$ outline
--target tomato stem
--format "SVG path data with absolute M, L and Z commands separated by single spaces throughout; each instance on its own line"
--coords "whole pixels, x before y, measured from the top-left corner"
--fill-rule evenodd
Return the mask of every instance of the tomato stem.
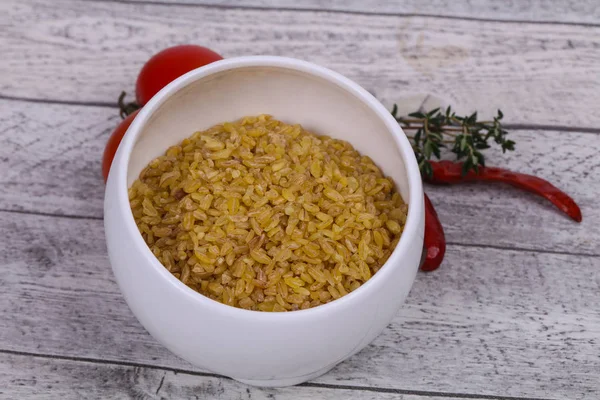
M 141 108 L 138 103 L 134 101 L 134 102 L 127 103 L 123 102 L 126 95 L 126 91 L 122 91 L 118 99 L 118 103 L 120 111 L 120 115 L 122 119 L 124 119 L 129 115 Z

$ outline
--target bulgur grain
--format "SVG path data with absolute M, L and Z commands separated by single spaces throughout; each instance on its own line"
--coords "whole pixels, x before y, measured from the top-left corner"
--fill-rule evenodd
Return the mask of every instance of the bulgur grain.
M 360 154 L 347 142 L 313 134 L 296 125 L 288 125 L 267 115 L 245 118 L 233 123 L 224 123 L 194 134 L 149 163 L 128 191 L 132 212 L 142 236 L 159 261 L 176 277 L 189 287 L 210 298 L 231 306 L 260 311 L 290 311 L 318 306 L 339 298 L 355 290 L 381 268 L 397 244 L 406 220 L 407 206 L 395 189 L 392 180 L 384 176 L 371 159 Z

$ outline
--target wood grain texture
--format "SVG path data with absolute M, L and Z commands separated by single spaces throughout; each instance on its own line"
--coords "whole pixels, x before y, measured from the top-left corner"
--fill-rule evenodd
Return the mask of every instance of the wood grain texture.
M 302 386 L 298 387 L 267 389 L 251 387 L 232 380 L 208 376 L 202 376 L 153 368 L 135 367 L 36 357 L 0 353 L 0 382 L 6 382 L 6 386 L 0 389 L 0 398 L 11 399 L 27 399 L 25 398 L 76 400 L 83 399 L 157 399 L 238 400 L 324 400 L 345 399 L 368 400 L 444 400 L 448 398 L 434 395 L 421 396 L 409 394 L 335 388 Z M 451 398 L 462 400 L 466 398 L 459 395 Z
M 0 100 L 0 184 L 3 189 L 0 198 L 0 209 L 7 209 L 56 214 L 79 215 L 101 218 L 103 214 L 104 183 L 101 173 L 101 163 L 104 147 L 110 134 L 120 121 L 117 108 L 56 105 Z
M 600 103 L 600 27 L 456 20 L 425 17 L 405 17 L 335 13 L 193 7 L 183 5 L 126 3 L 64 0 L 50 3 L 39 0 L 8 0 L 0 3 L 0 10 L 6 17 L 0 41 L 4 53 L 0 61 L 0 95 L 67 101 L 114 102 L 122 89 L 132 92 L 137 72 L 152 53 L 176 43 L 188 42 L 206 45 L 228 57 L 253 54 L 268 54 L 297 57 L 329 67 L 351 78 L 372 92 L 387 105 L 430 95 L 441 97 L 462 112 L 479 111 L 481 115 L 489 115 L 501 107 L 509 122 L 597 127 L 600 118 L 595 106 Z
M 76 1 L 8 0 L 0 2 L 0 98 L 28 98 L 34 101 L 0 100 L 0 327 L 0 398 L 88 398 L 335 399 L 339 398 L 425 400 L 520 397 L 559 400 L 600 398 L 600 312 L 597 306 L 600 287 L 600 212 L 596 204 L 600 191 L 599 135 L 600 73 L 600 3 L 593 0 L 536 0 L 506 2 L 451 0 L 404 1 L 176 0 Z M 490 152 L 488 162 L 545 177 L 574 196 L 583 209 L 584 221 L 580 226 L 566 219 L 546 202 L 508 188 L 483 185 L 426 188 L 438 210 L 450 243 L 443 267 L 433 274 L 419 274 L 407 303 L 383 334 L 363 351 L 305 387 L 258 390 L 197 369 L 170 353 L 145 332 L 127 307 L 113 279 L 105 249 L 102 221 L 103 184 L 100 175 L 100 159 L 106 139 L 119 120 L 113 104 L 122 88 L 132 92 L 134 80 L 145 59 L 162 48 L 185 41 L 210 46 L 227 57 L 251 54 L 273 54 L 302 58 L 335 69 L 361 84 L 388 105 L 398 101 L 403 112 L 450 103 L 460 112 L 478 111 L 485 116 L 502 107 L 509 123 L 585 127 L 589 129 L 514 130 L 518 151 L 505 157 Z
M 317 383 L 413 390 L 532 397 L 571 400 L 600 397 L 600 383 L 597 379 L 600 367 L 600 312 L 597 308 L 600 258 L 536 253 L 450 245 L 443 268 L 432 274 L 420 273 L 405 306 L 384 333 L 363 351 L 319 379 Z M 0 213 L 0 235 L 4 238 L 0 254 L 0 285 L 3 295 L 0 299 L 0 334 L 3 350 L 134 363 L 192 371 L 200 371 L 170 353 L 148 335 L 131 314 L 118 291 L 107 260 L 101 221 Z
M 308 10 L 334 11 L 370 14 L 392 14 L 409 15 L 414 14 L 458 18 L 490 19 L 494 20 L 551 22 L 568 23 L 585 23 L 600 24 L 600 5 L 592 0 L 544 0 L 510 1 L 480 0 L 475 1 L 463 0 L 454 1 L 450 0 L 406 0 L 400 1 L 390 0 L 243 0 L 128 0 L 132 2 L 147 2 L 199 5 L 222 7 L 258 8 L 277 9 Z
M 600 255 L 600 209 L 596 206 L 600 191 L 600 164 L 597 157 L 597 150 L 600 146 L 600 135 L 574 132 L 517 130 L 511 134 L 517 142 L 517 151 L 503 156 L 499 151 L 490 150 L 488 164 L 506 166 L 512 169 L 544 177 L 571 194 L 582 207 L 584 219 L 581 224 L 574 223 L 564 216 L 549 203 L 532 195 L 508 187 L 477 184 L 448 187 L 426 187 L 445 227 L 448 240 L 453 243 L 497 246 Z M 0 170 L 5 171 L 0 177 L 0 184 L 3 189 L 0 198 L 0 209 L 102 218 L 104 186 L 100 173 L 101 154 L 109 134 L 119 121 L 116 109 L 99 107 L 40 104 L 17 101 L 0 100 Z

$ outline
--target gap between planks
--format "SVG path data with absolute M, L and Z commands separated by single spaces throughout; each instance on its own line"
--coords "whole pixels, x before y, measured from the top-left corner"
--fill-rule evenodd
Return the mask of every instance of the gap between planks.
M 42 104 L 52 104 L 72 106 L 100 107 L 105 108 L 112 108 L 119 109 L 118 103 L 106 102 L 67 101 L 65 100 L 29 98 L 30 97 L 9 96 L 0 94 L 0 100 L 28 102 Z M 517 123 L 504 123 L 503 126 L 508 129 L 519 130 L 541 130 L 548 131 L 571 132 L 595 134 L 600 134 L 600 128 L 575 126 L 551 125 Z M 424 103 L 426 99 L 422 102 Z
M 485 395 L 466 393 L 441 392 L 402 389 L 379 387 L 327 384 L 318 383 L 306 382 L 296 386 L 337 390 L 350 390 L 383 393 L 387 393 L 428 397 L 438 397 L 462 399 L 485 400 L 553 400 L 548 398 Z M 137 368 L 142 368 L 172 372 L 176 374 L 183 374 L 195 376 L 218 378 L 219 379 L 232 380 L 232 378 L 213 373 L 188 370 L 141 363 L 83 357 L 64 356 L 12 350 L 4 349 L 0 349 L 0 354 L 12 355 L 57 360 L 106 365 L 114 365 Z
M 449 241 L 445 242 L 448 246 L 463 247 L 486 248 L 504 251 L 510 251 L 547 254 L 561 255 L 581 257 L 600 258 L 600 254 L 580 252 L 572 252 L 525 248 L 518 247 L 502 246 L 474 243 L 463 243 Z M 79 215 L 57 214 L 23 210 L 16 210 L 0 209 L 0 213 L 9 213 L 27 215 L 33 215 L 47 217 L 70 219 L 102 221 L 103 217 Z
M 210 3 L 198 4 L 184 2 L 170 1 L 134 0 L 91 0 L 96 2 L 105 3 L 136 4 L 144 5 L 175 6 L 201 8 L 244 10 L 244 9 L 262 11 L 278 11 L 301 12 L 324 13 L 343 14 L 367 16 L 385 16 L 407 18 L 418 17 L 440 19 L 473 21 L 499 23 L 520 24 L 564 25 L 588 27 L 600 27 L 600 23 L 561 21 L 540 21 L 520 19 L 513 19 L 509 20 L 490 18 L 445 15 L 422 13 L 383 12 L 371 11 L 347 10 L 331 9 L 292 7 L 287 6 L 274 8 L 266 6 L 253 5 L 247 6 Z

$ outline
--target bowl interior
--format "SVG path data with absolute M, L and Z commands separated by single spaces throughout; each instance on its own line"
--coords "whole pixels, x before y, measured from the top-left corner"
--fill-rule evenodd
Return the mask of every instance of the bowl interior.
M 289 124 L 299 123 L 305 128 L 318 134 L 323 134 L 348 141 L 360 152 L 372 158 L 385 174 L 393 178 L 401 195 L 407 202 L 410 197 L 407 173 L 398 142 L 380 115 L 367 104 L 371 101 L 377 102 L 368 95 L 366 100 L 361 98 L 357 90 L 339 82 L 332 82 L 325 76 L 291 68 L 267 66 L 246 66 L 225 70 L 201 77 L 180 89 L 160 103 L 137 137 L 131 154 L 127 172 L 127 186 L 131 185 L 145 166 L 154 158 L 164 153 L 167 148 L 192 135 L 195 131 L 207 129 L 213 125 L 251 115 L 268 114 Z

